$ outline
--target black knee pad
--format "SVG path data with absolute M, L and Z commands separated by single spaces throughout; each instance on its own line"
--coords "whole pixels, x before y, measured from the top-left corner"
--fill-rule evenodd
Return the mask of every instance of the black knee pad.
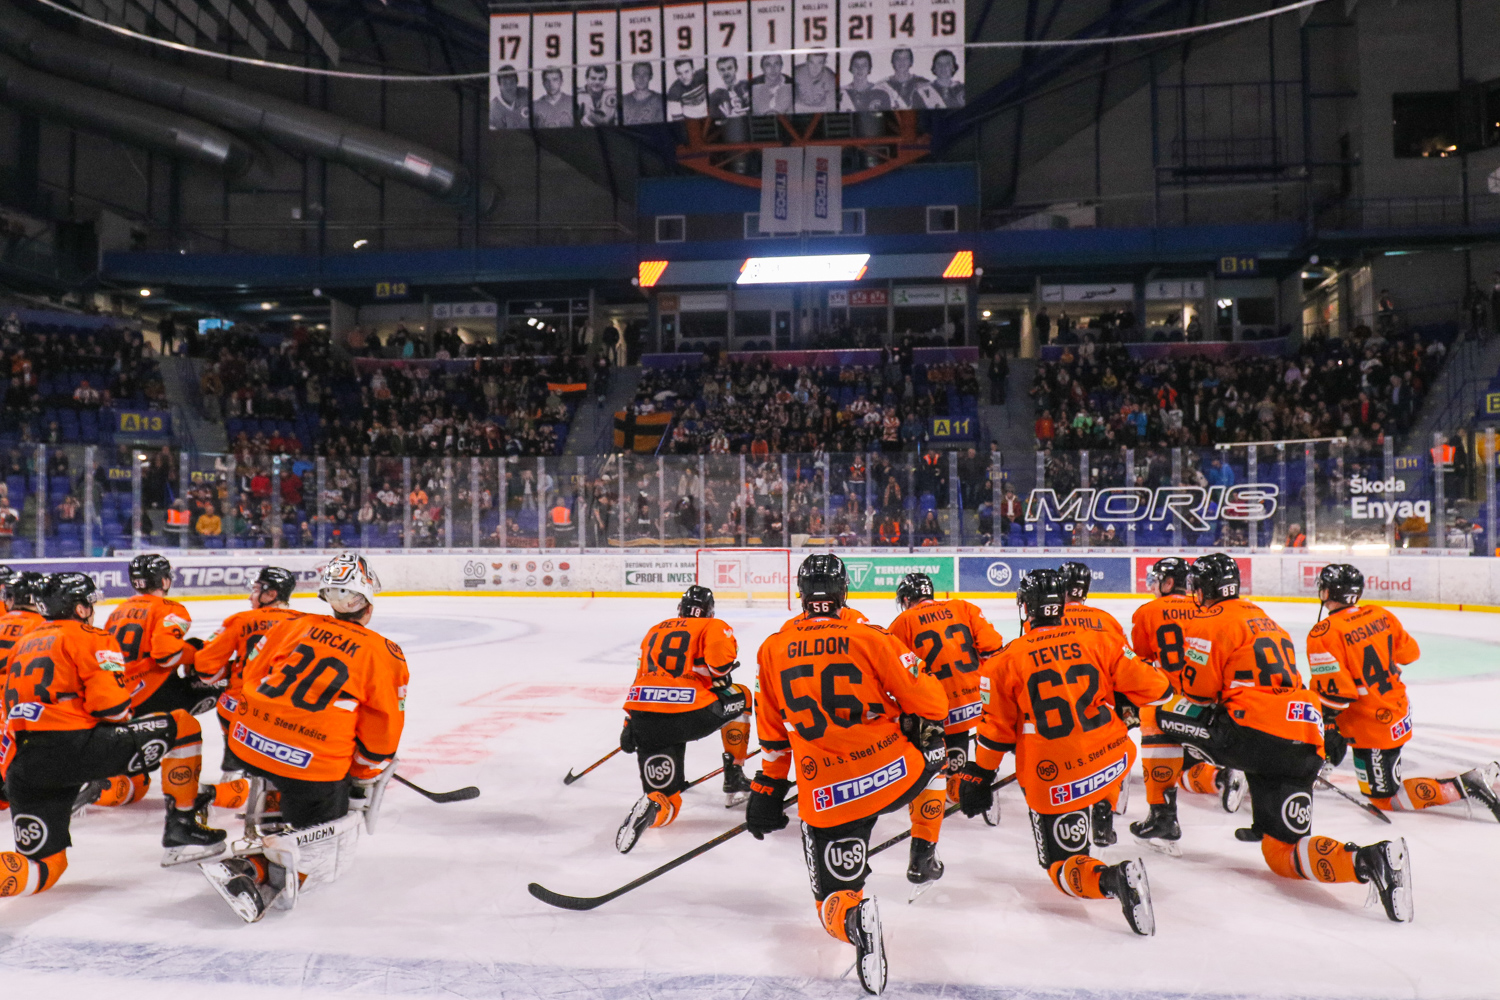
M 857 891 L 862 889 L 868 875 L 868 842 L 877 818 L 871 817 L 832 828 L 817 828 L 802 822 L 801 829 L 805 860 L 814 897 L 820 902 L 834 892 L 845 890 Z
M 1092 835 L 1090 809 L 1081 809 L 1070 812 L 1057 814 L 1041 814 L 1030 810 L 1031 825 L 1037 852 L 1039 866 L 1049 870 L 1052 864 L 1080 854 L 1088 854 Z
M 660 747 L 649 750 L 642 748 L 636 753 L 643 792 L 658 792 L 670 796 L 683 790 L 688 785 L 684 773 L 685 743 L 678 743 L 665 747 Z

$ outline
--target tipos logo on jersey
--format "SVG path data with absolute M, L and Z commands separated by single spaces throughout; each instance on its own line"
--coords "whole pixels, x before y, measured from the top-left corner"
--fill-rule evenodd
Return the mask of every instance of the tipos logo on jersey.
M 219 705 L 226 713 L 233 714 L 238 712 L 240 708 L 240 702 L 235 697 L 225 694 L 220 697 Z
M 1308 659 L 1311 675 L 1324 675 L 1338 672 L 1339 666 L 1337 658 L 1331 653 L 1321 651 L 1310 654 Z
M 1400 739 L 1411 733 L 1413 728 L 1412 720 L 1409 713 L 1402 720 L 1391 727 L 1390 733 L 1393 740 Z
M 248 748 L 282 763 L 301 769 L 307 768 L 313 760 L 313 754 L 306 750 L 290 746 L 268 738 L 248 728 L 242 723 L 236 722 L 232 732 L 232 739 Z
M 114 650 L 102 649 L 95 652 L 97 666 L 103 670 L 114 673 L 123 673 L 125 664 L 123 653 Z
M 1128 754 L 1122 757 L 1090 775 L 1076 780 L 1051 786 L 1049 790 L 1049 797 L 1051 805 L 1062 805 L 1085 797 L 1099 790 L 1126 772 L 1129 762 Z
M 953 726 L 981 717 L 983 710 L 982 702 L 973 702 L 952 708 L 947 714 L 946 725 Z
M 45 707 L 42 703 L 28 702 L 14 705 L 9 714 L 9 719 L 19 719 L 32 722 L 40 721 L 44 712 Z
M 1306 722 L 1317 726 L 1321 730 L 1323 723 L 1323 716 L 1312 703 L 1301 701 L 1290 701 L 1287 706 L 1286 720 L 1290 722 Z
M 627 701 L 656 704 L 692 704 L 695 699 L 695 689 L 682 687 L 654 686 L 639 685 L 630 687 Z
M 813 794 L 814 810 L 819 812 L 849 803 L 874 793 L 907 776 L 907 766 L 904 756 L 865 775 L 816 788 Z

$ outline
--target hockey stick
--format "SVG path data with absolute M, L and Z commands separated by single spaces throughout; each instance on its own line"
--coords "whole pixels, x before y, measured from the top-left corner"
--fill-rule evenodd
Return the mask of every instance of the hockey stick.
M 912 834 L 909 829 L 872 848 L 867 853 L 867 857 L 877 854 L 910 838 Z M 1017 779 L 1014 773 L 1001 779 L 992 785 L 992 789 L 997 790 L 1012 783 Z M 944 810 L 944 818 L 948 817 L 960 809 L 960 804 L 951 804 Z
M 578 897 L 557 893 L 534 882 L 528 884 L 528 890 L 531 895 L 544 903 L 561 908 L 579 911 L 591 910 L 659 877 L 744 832 L 748 829 L 748 824 L 741 823 L 673 860 L 606 894 L 593 897 Z M 793 795 L 784 802 L 784 807 L 795 803 L 797 796 Z
M 684 787 L 684 791 L 704 782 L 722 773 L 724 769 L 722 766 L 697 779 L 693 780 Z M 747 755 L 746 760 L 759 754 L 760 750 L 758 749 Z
M 424 789 L 398 774 L 394 774 L 393 779 L 434 802 L 443 804 L 473 799 L 479 797 L 481 791 L 475 786 L 469 786 L 446 792 L 435 792 Z
M 1320 775 L 1316 779 L 1316 783 L 1322 787 L 1333 791 L 1353 804 L 1374 816 L 1386 824 L 1392 824 L 1392 820 L 1382 810 L 1370 803 L 1362 801 L 1346 791 L 1334 785 Z
M 621 752 L 621 748 L 617 747 L 576 775 L 570 770 L 563 780 L 565 785 L 570 785 L 574 782 L 601 765 L 615 755 Z

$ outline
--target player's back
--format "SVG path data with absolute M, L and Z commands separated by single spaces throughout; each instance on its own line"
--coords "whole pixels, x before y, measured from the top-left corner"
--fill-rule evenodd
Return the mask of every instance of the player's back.
M 935 720 L 944 717 L 948 706 L 940 685 L 924 671 L 918 658 L 882 628 L 827 616 L 793 618 L 763 643 L 758 654 L 759 690 L 756 701 L 761 746 L 791 751 L 793 768 L 804 786 L 798 813 L 813 826 L 828 827 L 870 816 L 896 799 L 899 787 L 923 768 L 922 754 L 901 734 L 899 720 L 904 710 Z
M 405 694 L 408 678 L 406 662 L 400 647 L 364 626 L 330 616 L 306 614 L 273 629 L 248 659 L 242 683 L 246 712 L 237 716 L 229 732 L 236 754 L 248 763 L 280 775 L 314 781 L 338 780 L 346 775 L 355 754 L 386 756 L 393 753 L 404 724 Z
M 8 663 L 15 647 L 24 636 L 45 622 L 43 616 L 34 611 L 17 609 L 0 616 L 0 691 L 4 687 Z M 0 717 L 0 728 L 3 728 L 4 717 Z
M 1065 605 L 1062 621 L 1064 625 L 1095 632 L 1113 632 L 1124 638 L 1124 629 L 1114 616 L 1105 611 L 1082 602 L 1070 602 Z
M 1202 700 L 1224 702 L 1238 724 L 1290 740 L 1322 745 L 1322 718 L 1314 696 L 1306 688 L 1297 669 L 1295 646 L 1289 634 L 1257 605 L 1242 598 L 1232 598 L 1202 609 L 1184 624 L 1186 652 L 1181 676 L 1184 694 Z
M 1199 607 L 1193 599 L 1185 595 L 1175 593 L 1156 598 L 1137 608 L 1132 617 L 1131 643 L 1135 653 L 1142 658 L 1155 662 L 1164 670 L 1175 677 L 1185 663 L 1185 636 L 1183 625 L 1197 613 Z
M 636 676 L 625 701 L 624 709 L 673 713 L 691 711 L 715 702 L 717 698 L 711 685 L 738 656 L 732 628 L 723 620 L 710 617 L 674 617 L 663 621 L 649 629 L 642 641 Z
M 18 644 L 11 658 L 4 691 L 7 726 L 13 731 L 73 730 L 94 728 L 101 718 L 118 716 L 129 708 L 128 689 L 122 684 L 123 657 L 111 633 L 77 621 L 48 621 L 31 630 Z
M 191 626 L 191 618 L 186 608 L 178 602 L 154 594 L 136 594 L 122 602 L 107 618 L 105 629 L 114 635 L 125 658 L 124 683 L 130 691 L 133 705 L 139 705 L 149 698 L 172 673 L 177 661 L 169 655 L 180 651 L 182 641 Z M 174 644 L 178 649 L 168 650 Z
M 929 671 L 943 686 L 949 706 L 945 729 L 948 733 L 965 732 L 973 728 L 982 710 L 978 676 L 981 661 L 1003 648 L 1003 639 L 975 605 L 959 599 L 925 601 L 902 612 L 890 625 L 889 632 L 921 658 Z
M 1170 688 L 1165 676 L 1135 656 L 1119 635 L 1065 624 L 1032 628 L 983 665 L 980 686 L 989 707 L 980 726 L 980 740 L 1015 748 L 1017 769 L 1031 807 L 1040 812 L 1072 811 L 1099 799 L 1109 784 L 1128 771 L 1135 754 L 1128 731 L 1114 709 L 1117 685 L 1145 702 L 1159 698 Z
M 1311 629 L 1306 643 L 1313 688 L 1330 703 L 1341 707 L 1350 702 L 1339 717 L 1339 730 L 1359 747 L 1389 748 L 1403 744 L 1411 737 L 1410 705 L 1400 667 L 1414 662 L 1420 655 L 1420 648 L 1392 612 L 1376 605 L 1361 604 L 1335 612 Z
M 277 626 L 303 616 L 303 612 L 283 607 L 269 607 L 246 610 L 230 615 L 197 654 L 193 668 L 210 683 L 226 682 L 224 693 L 233 697 L 239 693 L 245 663 L 258 644 Z

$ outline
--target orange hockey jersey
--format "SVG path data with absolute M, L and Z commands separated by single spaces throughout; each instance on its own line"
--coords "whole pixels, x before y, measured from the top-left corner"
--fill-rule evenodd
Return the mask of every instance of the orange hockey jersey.
M 1062 623 L 1067 626 L 1077 627 L 1086 630 L 1115 633 L 1124 639 L 1124 629 L 1114 617 L 1107 612 L 1080 602 L 1070 602 L 1065 605 Z
M 689 712 L 718 701 L 712 685 L 725 675 L 738 659 L 737 642 L 729 625 L 718 618 L 672 618 L 653 626 L 642 641 L 637 673 L 623 706 L 627 710 L 673 713 Z
M 184 641 L 191 626 L 191 617 L 185 605 L 157 595 L 138 594 L 125 600 L 109 616 L 105 628 L 114 635 L 125 658 L 124 682 L 130 691 L 133 706 L 138 706 L 151 696 L 180 664 L 193 664 L 195 649 Z
M 397 752 L 404 724 L 408 669 L 401 647 L 363 626 L 329 616 L 305 614 L 275 627 L 248 657 L 243 676 L 243 699 L 228 728 L 234 754 L 249 765 L 286 777 L 317 781 L 339 780 L 350 774 L 357 779 L 374 777 Z
M 131 706 L 129 694 L 121 679 L 125 660 L 112 634 L 75 620 L 48 621 L 31 630 L 21 641 L 10 658 L 5 692 L 6 722 L 9 732 L 93 729 L 101 721 L 123 721 L 129 718 Z
M 925 768 L 922 753 L 900 732 L 899 717 L 905 711 L 936 721 L 947 717 L 947 700 L 939 682 L 926 671 L 918 657 L 882 628 L 838 618 L 798 616 L 766 640 L 759 650 L 755 713 L 765 775 L 781 780 L 795 765 L 800 818 L 812 827 L 827 828 L 875 815 L 898 799 Z
M 1062 624 L 1031 629 L 981 666 L 980 682 L 984 711 L 979 723 L 975 759 L 984 769 L 997 769 L 1007 751 L 1016 753 L 1016 772 L 1030 809 L 1040 814 L 1060 814 L 1084 808 L 1104 798 L 1112 786 L 1129 773 L 1136 756 L 1135 746 L 1115 709 L 1115 692 L 1123 694 L 1138 706 L 1159 704 L 1174 692 L 1171 680 L 1156 666 L 1137 657 L 1119 635 Z
M 304 613 L 288 608 L 270 607 L 238 612 L 228 617 L 195 657 L 193 667 L 204 682 L 209 684 L 226 683 L 217 703 L 218 714 L 227 719 L 237 711 L 240 701 L 244 666 L 253 651 L 269 631 L 279 624 L 299 617 Z
M 1236 597 L 1200 611 L 1183 624 L 1186 647 L 1184 665 L 1180 675 L 1184 694 L 1199 701 L 1223 703 L 1238 724 L 1286 739 L 1314 744 L 1323 752 L 1322 717 L 1316 695 L 1305 687 L 1296 665 L 1295 646 L 1289 635 L 1253 602 Z
M 978 672 L 981 662 L 1001 649 L 1005 642 L 977 606 L 963 600 L 928 600 L 901 613 L 890 626 L 889 632 L 921 657 L 930 673 L 942 683 L 948 700 L 948 713 L 944 731 L 950 734 L 968 732 L 974 728 L 981 713 Z
M 1138 656 L 1154 662 L 1175 679 L 1185 663 L 1185 636 L 1183 625 L 1199 611 L 1196 601 L 1185 595 L 1173 593 L 1150 601 L 1136 609 L 1132 617 L 1132 648 Z
M 1361 604 L 1335 612 L 1310 631 L 1306 647 L 1313 686 L 1325 704 L 1337 711 L 1336 728 L 1356 747 L 1364 749 L 1393 749 L 1406 743 L 1412 736 L 1412 719 L 1401 668 L 1416 661 L 1421 654 L 1418 645 L 1391 612 L 1378 606 Z
M 41 615 L 33 611 L 17 609 L 0 616 L 0 692 L 4 689 L 8 661 L 12 655 L 14 648 L 25 635 L 46 621 Z M 3 718 L 0 718 L 0 729 L 3 729 Z

